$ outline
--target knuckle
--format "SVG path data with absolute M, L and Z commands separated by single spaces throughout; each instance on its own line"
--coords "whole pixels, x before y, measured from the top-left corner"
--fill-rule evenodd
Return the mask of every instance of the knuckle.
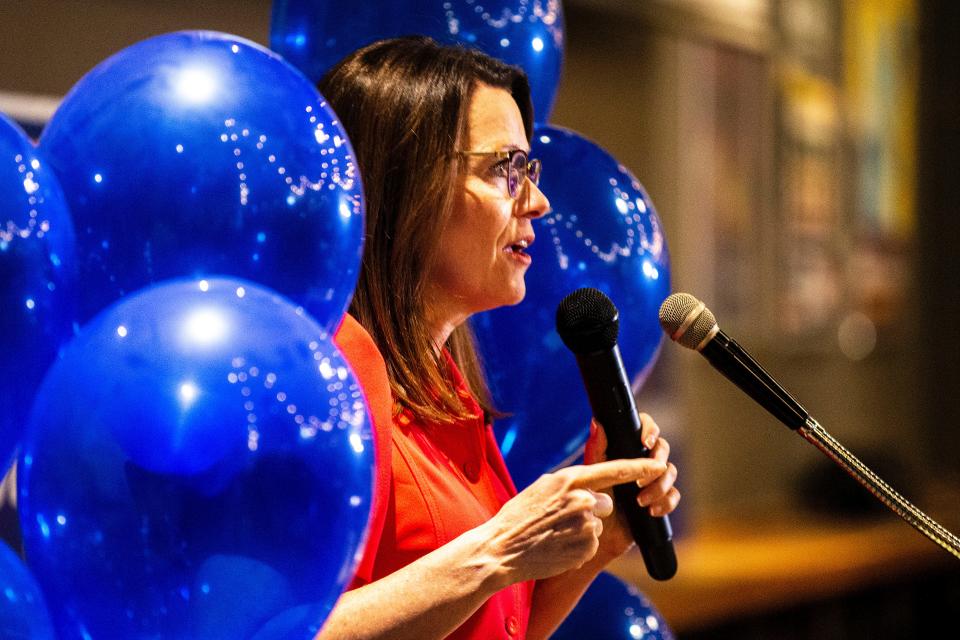
M 596 503 L 596 499 L 590 491 L 583 489 L 575 489 L 570 491 L 568 499 L 571 506 L 576 509 L 584 511 L 592 510 Z
M 670 451 L 671 451 L 671 447 L 667 439 L 663 438 L 660 438 L 657 445 L 662 449 L 665 455 L 669 455 Z

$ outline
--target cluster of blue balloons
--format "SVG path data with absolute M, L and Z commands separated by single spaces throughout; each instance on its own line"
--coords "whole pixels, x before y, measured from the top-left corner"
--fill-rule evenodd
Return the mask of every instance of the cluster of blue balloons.
M 316 0 L 278 0 L 273 7 L 271 46 L 304 73 L 263 47 L 231 35 L 196 31 L 168 34 L 140 42 L 103 61 L 72 88 L 35 146 L 15 124 L 0 117 L 0 361 L 0 467 L 20 448 L 19 502 L 26 556 L 47 601 L 11 552 L 1 547 L 0 635 L 91 637 L 311 638 L 349 579 L 362 547 L 372 495 L 373 451 L 368 412 L 355 377 L 330 340 L 351 298 L 360 263 L 363 232 L 362 184 L 346 134 L 313 83 L 347 52 L 379 38 L 414 33 L 481 49 L 527 70 L 538 120 L 532 154 L 545 162 L 542 186 L 554 208 L 539 224 L 526 302 L 475 318 L 497 405 L 512 414 L 496 426 L 501 447 L 519 487 L 575 458 L 586 439 L 590 413 L 572 357 L 563 351 L 552 320 L 558 300 L 581 285 L 600 288 L 624 309 L 620 344 L 630 376 L 639 387 L 656 359 L 660 341 L 655 310 L 669 290 L 669 257 L 656 211 L 637 179 L 599 146 L 574 132 L 547 124 L 560 79 L 565 40 L 561 0 L 413 0 L 365 5 Z
M 346 134 L 312 83 L 275 53 L 240 38 L 210 32 L 181 32 L 141 41 L 100 63 L 70 91 L 35 146 L 7 120 L 0 121 L 0 195 L 5 207 L 0 234 L 0 311 L 5 347 L 0 353 L 2 464 L 20 442 L 18 492 L 25 553 L 49 604 L 51 623 L 60 637 L 313 638 L 351 576 L 363 544 L 372 497 L 373 440 L 363 395 L 352 372 L 330 340 L 352 296 L 363 246 L 363 188 Z

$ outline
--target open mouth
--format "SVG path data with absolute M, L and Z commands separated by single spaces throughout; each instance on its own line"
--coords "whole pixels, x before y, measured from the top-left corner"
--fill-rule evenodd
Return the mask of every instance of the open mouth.
M 505 252 L 506 251 L 516 254 L 527 255 L 526 251 L 530 244 L 527 240 L 521 240 L 517 242 L 512 244 L 505 248 Z
M 502 250 L 515 260 L 524 265 L 528 265 L 532 262 L 532 258 L 527 252 L 527 250 L 532 243 L 533 239 L 532 237 L 521 239 L 503 248 L 505 249 Z

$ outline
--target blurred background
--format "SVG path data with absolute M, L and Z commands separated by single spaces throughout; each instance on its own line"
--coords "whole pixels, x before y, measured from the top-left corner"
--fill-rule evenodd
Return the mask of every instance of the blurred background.
M 567 25 L 566 61 L 552 122 L 575 129 L 610 151 L 642 181 L 658 209 L 671 250 L 674 289 L 693 292 L 714 311 L 723 329 L 747 348 L 835 436 L 902 493 L 954 532 L 960 525 L 960 330 L 950 319 L 960 316 L 959 206 L 960 198 L 960 5 L 943 0 L 564 0 Z M 641 407 L 656 417 L 681 468 L 682 507 L 675 517 L 681 573 L 669 583 L 652 583 L 635 558 L 622 561 L 614 572 L 638 584 L 682 637 L 903 638 L 933 634 L 960 598 L 960 568 L 955 560 L 905 524 L 837 470 L 823 455 L 756 407 L 694 354 L 665 344 L 656 371 L 638 397 Z M 148 36 L 183 29 L 215 29 L 268 43 L 270 1 L 21 0 L 0 2 L 0 108 L 37 136 L 60 99 L 84 73 L 111 54 Z

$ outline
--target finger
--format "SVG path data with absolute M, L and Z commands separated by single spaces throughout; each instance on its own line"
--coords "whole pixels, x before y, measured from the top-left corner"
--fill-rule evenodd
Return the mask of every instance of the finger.
M 601 489 L 638 480 L 646 484 L 663 474 L 667 470 L 663 462 L 644 458 L 639 459 L 619 459 L 601 462 L 594 464 L 569 467 L 558 472 L 571 476 L 571 488 Z
M 663 474 L 646 485 L 638 494 L 638 500 L 641 506 L 646 506 L 651 505 L 659 500 L 667 494 L 673 486 L 677 476 L 677 468 L 670 462 Z
M 648 449 L 652 449 L 655 445 L 660 434 L 660 428 L 649 414 L 643 412 L 639 412 L 639 416 L 641 423 L 641 441 Z
M 597 492 L 591 491 L 596 500 L 593 510 L 593 514 L 599 518 L 604 518 L 610 516 L 613 512 L 613 501 L 610 495 L 603 492 Z
M 597 539 L 602 535 L 604 527 L 602 519 L 596 517 L 594 524 L 594 535 Z
M 651 515 L 657 517 L 668 514 L 675 510 L 681 498 L 680 492 L 673 486 L 666 496 L 651 505 L 649 511 Z
M 649 457 L 652 459 L 658 460 L 662 462 L 667 463 L 670 451 L 670 446 L 668 441 L 664 438 L 659 438 L 656 442 L 655 446 L 652 449 Z

